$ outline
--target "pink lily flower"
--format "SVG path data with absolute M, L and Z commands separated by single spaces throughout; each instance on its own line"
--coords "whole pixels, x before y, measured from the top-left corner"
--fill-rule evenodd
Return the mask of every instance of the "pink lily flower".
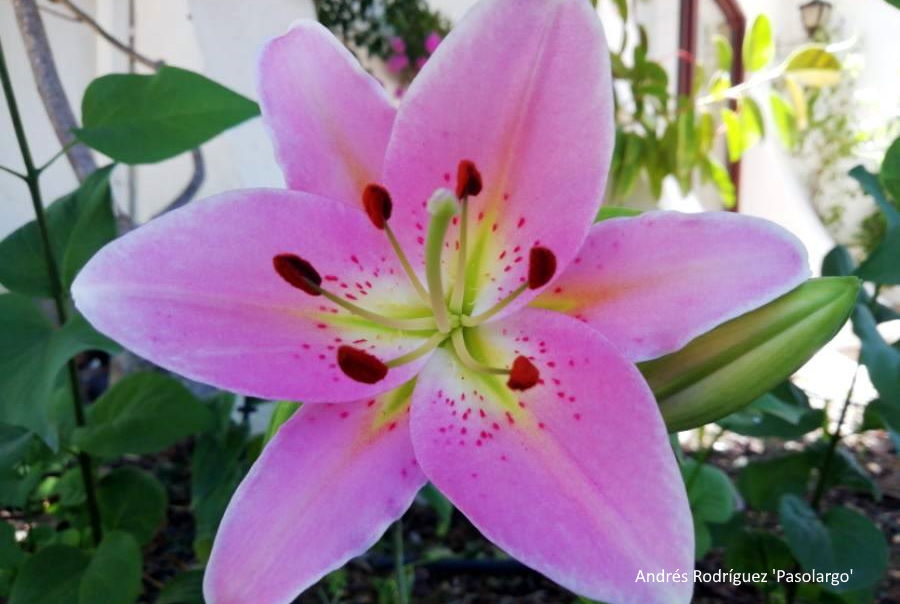
M 286 602 L 374 544 L 429 479 L 489 539 L 511 555 L 580 595 L 616 603 L 688 602 L 692 582 L 636 582 L 638 571 L 691 573 L 694 549 L 691 516 L 681 476 L 653 395 L 633 363 L 676 350 L 698 335 L 793 288 L 807 277 L 806 254 L 797 240 L 769 222 L 727 213 L 688 215 L 661 211 L 591 225 L 604 191 L 614 135 L 610 65 L 601 24 L 585 0 L 484 0 L 447 36 L 394 110 L 388 95 L 321 25 L 303 21 L 265 47 L 260 64 L 260 103 L 290 190 L 244 190 L 219 195 L 165 215 L 105 247 L 82 271 L 72 289 L 78 307 L 98 329 L 155 363 L 199 381 L 249 395 L 305 402 L 271 441 L 236 492 L 219 529 L 203 585 L 207 601 L 218 604 Z
M 389 72 L 394 73 L 398 73 L 402 71 L 410 65 L 410 61 L 408 56 L 404 54 L 394 54 L 386 61 L 386 66 Z

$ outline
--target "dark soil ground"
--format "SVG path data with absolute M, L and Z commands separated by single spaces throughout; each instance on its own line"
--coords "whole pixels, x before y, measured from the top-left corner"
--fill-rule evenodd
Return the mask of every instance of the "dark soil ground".
M 533 604 L 578 602 L 577 598 L 536 573 L 507 558 L 492 546 L 456 511 L 447 536 L 441 537 L 436 534 L 437 516 L 430 506 L 417 502 L 403 519 L 406 561 L 415 563 L 412 602 L 416 604 Z M 193 520 L 189 510 L 190 493 L 189 446 L 182 446 L 140 463 L 168 485 L 170 500 L 167 524 L 148 547 L 145 569 L 145 602 L 154 602 L 159 589 L 169 578 L 182 571 L 197 566 L 192 552 Z M 878 602 L 900 604 L 900 572 L 895 561 L 900 560 L 900 463 L 883 432 L 874 432 L 848 441 L 857 453 L 862 464 L 875 478 L 884 494 L 880 503 L 858 493 L 837 489 L 828 496 L 826 506 L 840 503 L 858 509 L 876 522 L 883 530 L 891 548 L 891 570 L 878 590 Z M 323 582 L 297 600 L 301 604 L 379 604 L 392 602 L 393 561 L 390 532 L 370 553 L 351 562 L 339 576 Z M 696 584 L 694 603 L 756 603 L 765 601 L 763 595 L 752 586 L 734 587 L 729 584 Z M 760 455 L 759 441 L 737 439 L 712 455 L 709 460 L 733 476 L 746 459 Z M 698 568 L 712 571 L 721 567 L 721 551 L 714 550 L 698 564 Z

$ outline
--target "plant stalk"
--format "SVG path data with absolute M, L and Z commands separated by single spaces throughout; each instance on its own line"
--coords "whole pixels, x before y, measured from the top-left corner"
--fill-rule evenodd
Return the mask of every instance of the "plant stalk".
M 860 362 L 858 362 L 846 397 L 841 410 L 837 424 L 831 436 L 820 470 L 810 505 L 814 510 L 818 511 L 820 506 L 821 500 L 824 494 L 827 477 L 830 471 L 834 456 L 839 442 L 841 438 L 841 431 L 850 403 L 859 372 Z
M 56 313 L 59 326 L 67 321 L 66 298 L 57 264 L 52 252 L 50 236 L 39 185 L 40 169 L 35 166 L 24 130 L 23 123 L 19 112 L 7 66 L 2 44 L 0 44 L 0 78 L 13 125 L 17 141 L 25 167 L 25 178 L 31 198 L 40 235 Z M 78 459 L 86 494 L 86 501 L 95 545 L 99 543 L 102 538 L 102 529 L 94 482 L 91 458 L 86 452 L 79 452 Z M 69 359 L 67 363 L 67 374 L 73 402 L 76 426 L 85 426 L 85 416 L 75 359 Z
M 394 563 L 399 604 L 409 604 L 404 561 L 405 556 L 404 551 L 404 544 L 402 520 L 398 519 L 395 524 L 394 531 Z

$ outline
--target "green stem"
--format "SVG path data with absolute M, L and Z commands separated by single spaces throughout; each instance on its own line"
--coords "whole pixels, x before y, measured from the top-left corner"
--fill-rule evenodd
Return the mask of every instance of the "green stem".
M 0 43 L 0 78 L 18 144 L 26 170 L 25 178 L 31 198 L 39 231 L 58 322 L 61 326 L 67 321 L 66 300 L 58 267 L 52 252 L 49 230 L 39 186 L 40 169 L 35 167 L 15 97 L 2 46 Z M 95 544 L 99 544 L 102 537 L 102 528 L 94 483 L 91 458 L 87 453 L 82 452 L 77 455 L 86 494 L 86 501 Z M 74 359 L 69 359 L 67 364 L 69 385 L 73 401 L 76 426 L 85 426 L 84 408 L 79 383 L 77 369 Z
M 399 604 L 408 604 L 408 594 L 404 560 L 404 544 L 402 520 L 398 519 L 395 524 L 394 533 L 394 562 Z
M 818 511 L 825 489 L 826 482 L 828 477 L 838 444 L 841 438 L 841 431 L 850 403 L 859 371 L 860 363 L 858 362 L 852 378 L 850 386 L 842 407 L 836 427 L 830 438 L 828 447 L 825 453 L 816 484 L 811 502 L 811 506 L 814 510 Z

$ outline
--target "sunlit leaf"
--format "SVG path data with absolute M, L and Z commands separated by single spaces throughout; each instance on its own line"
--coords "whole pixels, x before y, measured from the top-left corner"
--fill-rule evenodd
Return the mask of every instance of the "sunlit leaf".
M 770 97 L 770 105 L 774 122 L 780 139 L 785 147 L 791 149 L 795 147 L 797 140 L 797 133 L 798 129 L 797 120 L 793 107 L 778 93 L 773 92 Z
M 840 81 L 842 65 L 838 58 L 821 45 L 811 44 L 799 48 L 792 52 L 785 62 L 785 71 L 801 83 L 808 86 L 818 87 L 831 86 Z
M 744 66 L 749 71 L 757 71 L 768 65 L 774 55 L 774 45 L 771 22 L 766 15 L 760 14 L 754 21 L 745 37 L 742 51 Z

